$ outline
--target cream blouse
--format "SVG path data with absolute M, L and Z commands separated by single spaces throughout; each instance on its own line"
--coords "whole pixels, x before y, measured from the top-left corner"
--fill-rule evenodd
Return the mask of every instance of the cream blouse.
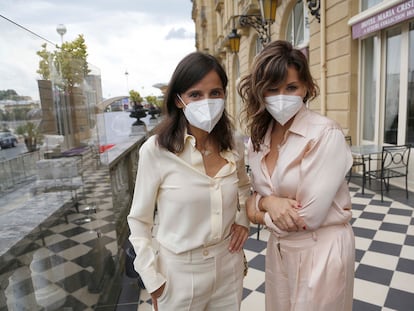
M 341 128 L 337 123 L 310 110 L 304 106 L 297 114 L 282 143 L 279 147 L 279 156 L 274 171 L 270 177 L 265 161 L 265 157 L 270 151 L 271 134 L 273 122 L 269 127 L 260 151 L 254 152 L 250 140 L 248 148 L 249 163 L 251 170 L 251 180 L 254 191 L 258 192 L 257 201 L 263 196 L 273 195 L 297 200 L 302 206 L 298 213 L 304 218 L 307 230 L 313 230 L 323 226 L 345 223 L 351 219 L 351 201 L 348 187 L 345 177 L 351 166 L 353 161 L 349 146 L 346 142 Z M 275 235 L 284 236 L 290 233 L 281 230 L 274 223 L 267 212 L 264 217 L 266 225 Z
M 201 154 L 195 147 L 195 137 L 186 134 L 184 151 L 178 155 L 157 146 L 157 138 L 154 134 L 140 147 L 138 169 L 133 200 L 130 212 L 127 218 L 131 233 L 130 240 L 137 254 L 134 264 L 136 270 L 142 278 L 149 292 L 156 290 L 165 282 L 165 277 L 157 271 L 155 263 L 155 251 L 152 241 L 153 218 L 155 206 L 157 206 L 159 221 L 156 239 L 164 247 L 177 254 L 204 246 L 212 245 L 220 242 L 230 235 L 231 226 L 235 223 L 248 227 L 249 221 L 246 214 L 244 204 L 240 204 L 241 209 L 238 213 L 238 202 L 244 203 L 250 192 L 250 183 L 245 169 L 243 143 L 237 142 L 238 151 L 225 151 L 220 154 L 227 162 L 213 178 L 206 175 Z

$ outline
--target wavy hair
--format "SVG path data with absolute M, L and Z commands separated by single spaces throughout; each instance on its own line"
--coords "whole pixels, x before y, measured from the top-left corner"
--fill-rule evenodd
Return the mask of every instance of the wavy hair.
M 314 99 L 318 94 L 318 88 L 310 72 L 308 62 L 305 55 L 300 50 L 293 48 L 292 44 L 286 41 L 279 40 L 268 43 L 264 48 L 255 58 L 250 72 L 247 76 L 243 77 L 239 84 L 238 91 L 244 104 L 243 111 L 243 119 L 246 123 L 253 145 L 255 151 L 259 150 L 269 125 L 273 118 L 265 108 L 264 92 L 271 86 L 282 84 L 287 79 L 288 68 L 292 67 L 296 69 L 298 73 L 299 80 L 305 85 L 307 92 L 304 99 L 304 103 Z

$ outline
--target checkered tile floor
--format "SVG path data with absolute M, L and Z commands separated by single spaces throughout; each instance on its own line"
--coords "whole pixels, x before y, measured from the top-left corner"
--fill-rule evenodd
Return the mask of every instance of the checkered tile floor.
M 0 310 L 93 310 L 93 306 L 98 302 L 99 294 L 102 290 L 103 278 L 114 272 L 113 257 L 118 251 L 113 213 L 112 198 L 107 194 L 111 192 L 108 170 L 103 168 L 92 172 L 86 171 L 84 175 L 86 180 L 85 193 L 86 199 L 82 199 L 79 206 L 80 214 L 73 208 L 68 212 L 66 224 L 64 217 L 53 220 L 43 228 L 41 234 L 26 238 L 26 243 L 20 243 L 22 247 L 13 248 L 6 261 L 0 263 L 0 278 L 1 282 L 0 301 Z M 84 210 L 93 205 L 97 212 Z
M 84 174 L 88 180 L 85 189 L 87 200 L 80 205 L 81 212 L 87 205 L 96 204 L 97 213 L 76 213 L 74 208 L 68 216 L 68 224 L 63 218 L 59 219 L 42 232 L 42 236 L 27 241 L 24 247 L 15 249 L 7 264 L 0 263 L 1 288 L 0 295 L 0 310 L 63 310 L 67 307 L 73 310 L 92 310 L 98 301 L 102 277 L 111 272 L 111 260 L 100 260 L 117 254 L 116 234 L 112 209 L 111 191 L 108 173 L 106 169 Z M 356 238 L 356 257 L 355 274 L 354 311 L 379 310 L 414 310 L 414 221 L 413 217 L 414 193 L 410 193 L 410 200 L 403 203 L 394 197 L 394 193 L 405 194 L 400 191 L 390 192 L 393 200 L 386 198 L 382 204 L 379 195 L 367 189 L 362 196 L 360 186 L 351 183 L 350 187 L 353 205 L 353 216 L 352 223 Z M 252 226 L 251 235 L 246 244 L 245 251 L 250 267 L 244 282 L 244 297 L 241 311 L 264 310 L 264 265 L 268 231 L 260 230 L 260 240 L 256 239 L 257 228 Z M 145 290 L 139 294 L 139 289 L 133 279 L 125 277 L 121 293 L 116 310 L 151 310 L 149 295 Z M 91 261 L 91 254 L 96 259 Z
M 353 311 L 360 311 L 383 310 L 414 311 L 414 222 L 412 193 L 409 201 L 405 204 L 386 198 L 381 203 L 380 196 L 367 188 L 362 196 L 360 187 L 355 184 L 350 184 L 350 188 L 353 205 L 353 214 L 352 225 L 355 233 L 356 247 L 355 281 Z M 265 230 L 261 230 L 259 240 L 257 240 L 257 227 L 251 227 L 251 234 L 245 246 L 245 251 L 249 264 L 249 271 L 244 281 L 244 297 L 241 311 L 264 310 L 264 275 L 266 244 L 269 233 Z M 150 297 L 146 291 L 141 291 L 139 305 L 130 300 L 129 304 L 125 298 L 118 305 L 118 310 L 132 310 L 147 311 L 151 310 Z

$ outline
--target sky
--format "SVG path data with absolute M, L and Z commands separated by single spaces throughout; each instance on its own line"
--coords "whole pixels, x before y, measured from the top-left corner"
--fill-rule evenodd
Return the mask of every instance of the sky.
M 0 90 L 15 89 L 19 95 L 30 96 L 34 99 L 38 99 L 37 80 L 41 77 L 36 72 L 40 58 L 36 54 L 44 42 L 39 36 L 55 44 L 61 44 L 61 36 L 55 31 L 59 24 L 65 25 L 67 32 L 63 36 L 63 41 L 73 41 L 82 33 L 87 46 L 88 62 L 100 71 L 104 98 L 127 95 L 132 88 L 137 91 L 144 97 L 150 95 L 161 95 L 161 91 L 152 85 L 168 82 L 178 62 L 189 53 L 195 51 L 195 27 L 191 16 L 192 0 L 0 0 L 0 14 L 9 20 L 0 16 Z M 57 48 L 53 45 L 48 43 L 48 50 L 52 51 Z M 13 22 L 22 26 L 31 32 L 16 26 Z

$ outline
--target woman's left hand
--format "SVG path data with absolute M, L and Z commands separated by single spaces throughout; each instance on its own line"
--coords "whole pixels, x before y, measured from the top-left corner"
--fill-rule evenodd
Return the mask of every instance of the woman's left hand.
M 231 253 L 238 252 L 242 249 L 244 244 L 248 237 L 248 232 L 249 232 L 248 228 L 241 225 L 235 224 L 233 224 L 231 228 L 231 240 L 230 242 L 229 249 Z

